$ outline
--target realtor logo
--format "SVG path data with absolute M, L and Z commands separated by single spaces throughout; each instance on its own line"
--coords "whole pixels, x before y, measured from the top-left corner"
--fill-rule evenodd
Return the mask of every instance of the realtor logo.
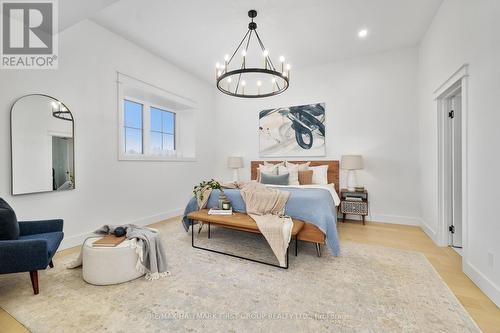
M 53 69 L 57 68 L 57 21 L 56 0 L 36 0 L 28 2 L 7 0 L 1 2 L 2 21 L 1 25 L 2 31 L 1 36 L 2 40 L 0 69 Z

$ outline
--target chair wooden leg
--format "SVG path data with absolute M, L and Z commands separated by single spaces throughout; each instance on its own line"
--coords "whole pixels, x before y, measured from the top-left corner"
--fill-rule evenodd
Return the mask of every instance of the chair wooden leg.
M 52 261 L 52 259 L 49 263 L 49 267 L 52 268 L 54 267 L 54 265 Z
M 36 271 L 30 271 L 30 277 L 34 294 L 37 295 L 39 292 L 38 274 L 38 271 L 34 270 Z

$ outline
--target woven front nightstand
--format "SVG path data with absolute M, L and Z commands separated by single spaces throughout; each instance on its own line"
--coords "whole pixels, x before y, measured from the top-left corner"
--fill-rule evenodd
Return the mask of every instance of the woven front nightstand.
M 346 215 L 359 215 L 362 217 L 363 225 L 365 224 L 365 216 L 368 215 L 368 195 L 367 191 L 361 192 L 348 191 L 347 189 L 341 189 L 341 201 L 340 210 L 343 215 L 343 221 L 345 221 Z

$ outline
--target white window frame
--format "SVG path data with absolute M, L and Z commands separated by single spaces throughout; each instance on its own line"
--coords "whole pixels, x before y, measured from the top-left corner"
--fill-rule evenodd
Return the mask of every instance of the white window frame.
M 180 158 L 176 157 L 176 152 L 179 145 L 179 122 L 178 111 L 171 108 L 126 95 L 119 95 L 119 132 L 119 160 L 134 160 L 157 161 L 169 161 L 190 160 L 192 159 Z M 174 113 L 174 144 L 176 149 L 172 151 L 172 156 L 158 155 L 152 154 L 150 148 L 151 124 L 151 107 L 169 112 Z M 141 104 L 143 105 L 142 114 L 143 123 L 142 130 L 142 154 L 127 154 L 125 150 L 125 133 L 124 106 L 125 100 Z

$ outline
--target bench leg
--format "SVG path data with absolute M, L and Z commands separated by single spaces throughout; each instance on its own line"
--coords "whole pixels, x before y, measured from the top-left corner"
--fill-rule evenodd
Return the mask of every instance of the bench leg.
M 321 257 L 321 244 L 319 243 L 315 243 L 316 247 L 317 256 L 320 257 Z
M 299 255 L 298 254 L 298 240 L 296 235 L 295 240 L 295 256 Z
M 211 234 L 211 223 L 208 223 L 208 237 L 210 240 Z

